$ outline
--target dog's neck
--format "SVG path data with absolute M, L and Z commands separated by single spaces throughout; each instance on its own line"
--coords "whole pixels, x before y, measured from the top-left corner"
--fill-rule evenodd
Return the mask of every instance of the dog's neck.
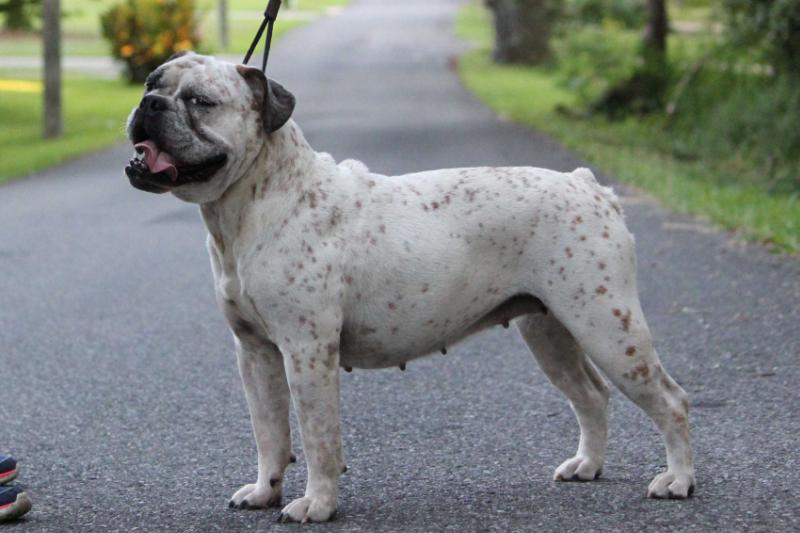
M 319 156 L 307 142 L 300 128 L 294 121 L 290 120 L 285 126 L 267 136 L 257 155 L 248 168 L 243 169 L 243 176 L 229 187 L 219 199 L 201 205 L 201 212 L 206 225 L 217 246 L 223 251 L 227 248 L 226 243 L 230 243 L 239 233 L 243 218 L 256 202 L 265 202 L 274 203 L 277 210 L 282 210 L 300 200 L 305 189 L 305 177 L 313 174 L 313 168 L 317 165 L 326 164 L 328 160 Z

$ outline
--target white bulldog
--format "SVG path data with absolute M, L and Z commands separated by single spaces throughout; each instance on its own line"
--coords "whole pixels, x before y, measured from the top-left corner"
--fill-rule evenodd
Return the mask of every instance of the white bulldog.
M 199 204 L 209 232 L 208 243 L 218 301 L 231 327 L 258 448 L 258 480 L 237 490 L 229 504 L 237 508 L 262 508 L 280 504 L 284 471 L 292 457 L 289 418 L 290 396 L 297 413 L 308 470 L 306 494 L 283 507 L 281 518 L 296 521 L 326 521 L 335 514 L 339 477 L 345 469 L 340 430 L 339 369 L 402 367 L 410 360 L 439 351 L 484 328 L 513 321 L 549 379 L 568 397 L 582 430 L 576 454 L 555 469 L 555 480 L 593 480 L 601 474 L 606 449 L 608 388 L 596 367 L 652 418 L 665 440 L 668 468 L 651 482 L 647 495 L 657 498 L 684 498 L 692 494 L 694 479 L 686 394 L 661 366 L 637 296 L 635 247 L 616 197 L 585 168 L 565 174 L 539 168 L 468 168 L 439 170 L 392 177 L 372 173 L 360 162 L 349 160 L 337 164 L 328 154 L 313 151 L 291 118 L 295 97 L 258 70 L 188 53 L 170 60 L 150 75 L 142 103 L 129 116 L 128 132 L 138 154 L 125 170 L 134 186 L 152 192 L 171 192 L 178 198 Z

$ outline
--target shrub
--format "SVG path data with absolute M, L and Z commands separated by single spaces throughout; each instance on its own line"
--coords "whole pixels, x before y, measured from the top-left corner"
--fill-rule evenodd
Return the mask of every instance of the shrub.
M 571 26 L 565 29 L 560 37 L 555 40 L 554 47 L 559 66 L 558 70 L 561 83 L 577 93 L 580 103 L 587 105 L 595 102 L 613 87 L 632 76 L 642 61 L 637 51 L 639 45 L 637 36 L 628 32 L 615 31 L 611 22 L 607 21 L 605 26 L 590 25 L 586 26 Z
M 566 0 L 565 5 L 565 14 L 568 21 L 585 24 L 599 24 L 609 20 L 616 22 L 626 28 L 639 28 L 643 26 L 646 14 L 644 3 L 640 0 Z
M 800 0 L 723 0 L 723 6 L 728 17 L 728 32 L 730 39 L 734 44 L 744 47 L 756 47 L 763 55 L 763 59 L 767 61 L 780 73 L 790 73 L 796 76 L 800 75 Z
M 0 0 L 0 13 L 5 13 L 5 19 L 4 28 L 11 31 L 20 30 L 27 31 L 33 29 L 33 22 L 38 16 L 40 0 Z
M 675 144 L 674 149 L 693 158 L 706 157 L 731 161 L 739 165 L 730 180 L 760 185 L 771 192 L 782 193 L 800 193 L 800 154 L 797 149 L 800 144 L 800 130 L 797 126 L 797 117 L 800 113 L 800 94 L 792 80 L 710 68 L 701 73 L 685 92 L 679 105 L 679 110 L 670 127 Z
M 113 6 L 101 16 L 102 34 L 110 41 L 112 55 L 124 61 L 126 69 L 126 77 L 132 82 L 142 82 L 150 72 L 176 52 L 196 48 L 199 42 L 197 20 L 194 0 L 127 0 Z

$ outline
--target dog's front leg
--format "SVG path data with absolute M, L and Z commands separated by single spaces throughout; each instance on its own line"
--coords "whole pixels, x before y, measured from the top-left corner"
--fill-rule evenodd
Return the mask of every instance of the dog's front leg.
M 308 474 L 305 495 L 293 501 L 282 510 L 281 519 L 302 522 L 320 522 L 329 520 L 335 512 L 338 493 L 338 480 L 344 468 L 340 426 L 339 393 L 339 329 L 335 328 L 330 335 L 320 334 L 318 330 L 311 330 L 317 338 L 291 341 L 281 345 L 286 372 L 293 402 L 298 417 L 303 448 L 307 464 Z
M 239 368 L 249 408 L 256 441 L 258 456 L 258 477 L 256 483 L 245 485 L 232 496 L 228 506 L 236 508 L 262 508 L 280 505 L 284 471 L 291 458 L 291 442 L 289 420 L 289 394 L 282 357 L 277 347 L 271 343 L 240 342 L 237 338 L 236 345 Z

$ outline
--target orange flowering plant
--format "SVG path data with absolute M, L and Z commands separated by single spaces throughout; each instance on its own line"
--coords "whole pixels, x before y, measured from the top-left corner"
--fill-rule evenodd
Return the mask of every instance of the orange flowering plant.
M 126 0 L 115 5 L 101 16 L 101 24 L 104 37 L 110 41 L 112 55 L 125 63 L 125 75 L 132 82 L 143 82 L 147 75 L 175 52 L 196 48 L 199 42 L 198 23 L 194 0 Z

